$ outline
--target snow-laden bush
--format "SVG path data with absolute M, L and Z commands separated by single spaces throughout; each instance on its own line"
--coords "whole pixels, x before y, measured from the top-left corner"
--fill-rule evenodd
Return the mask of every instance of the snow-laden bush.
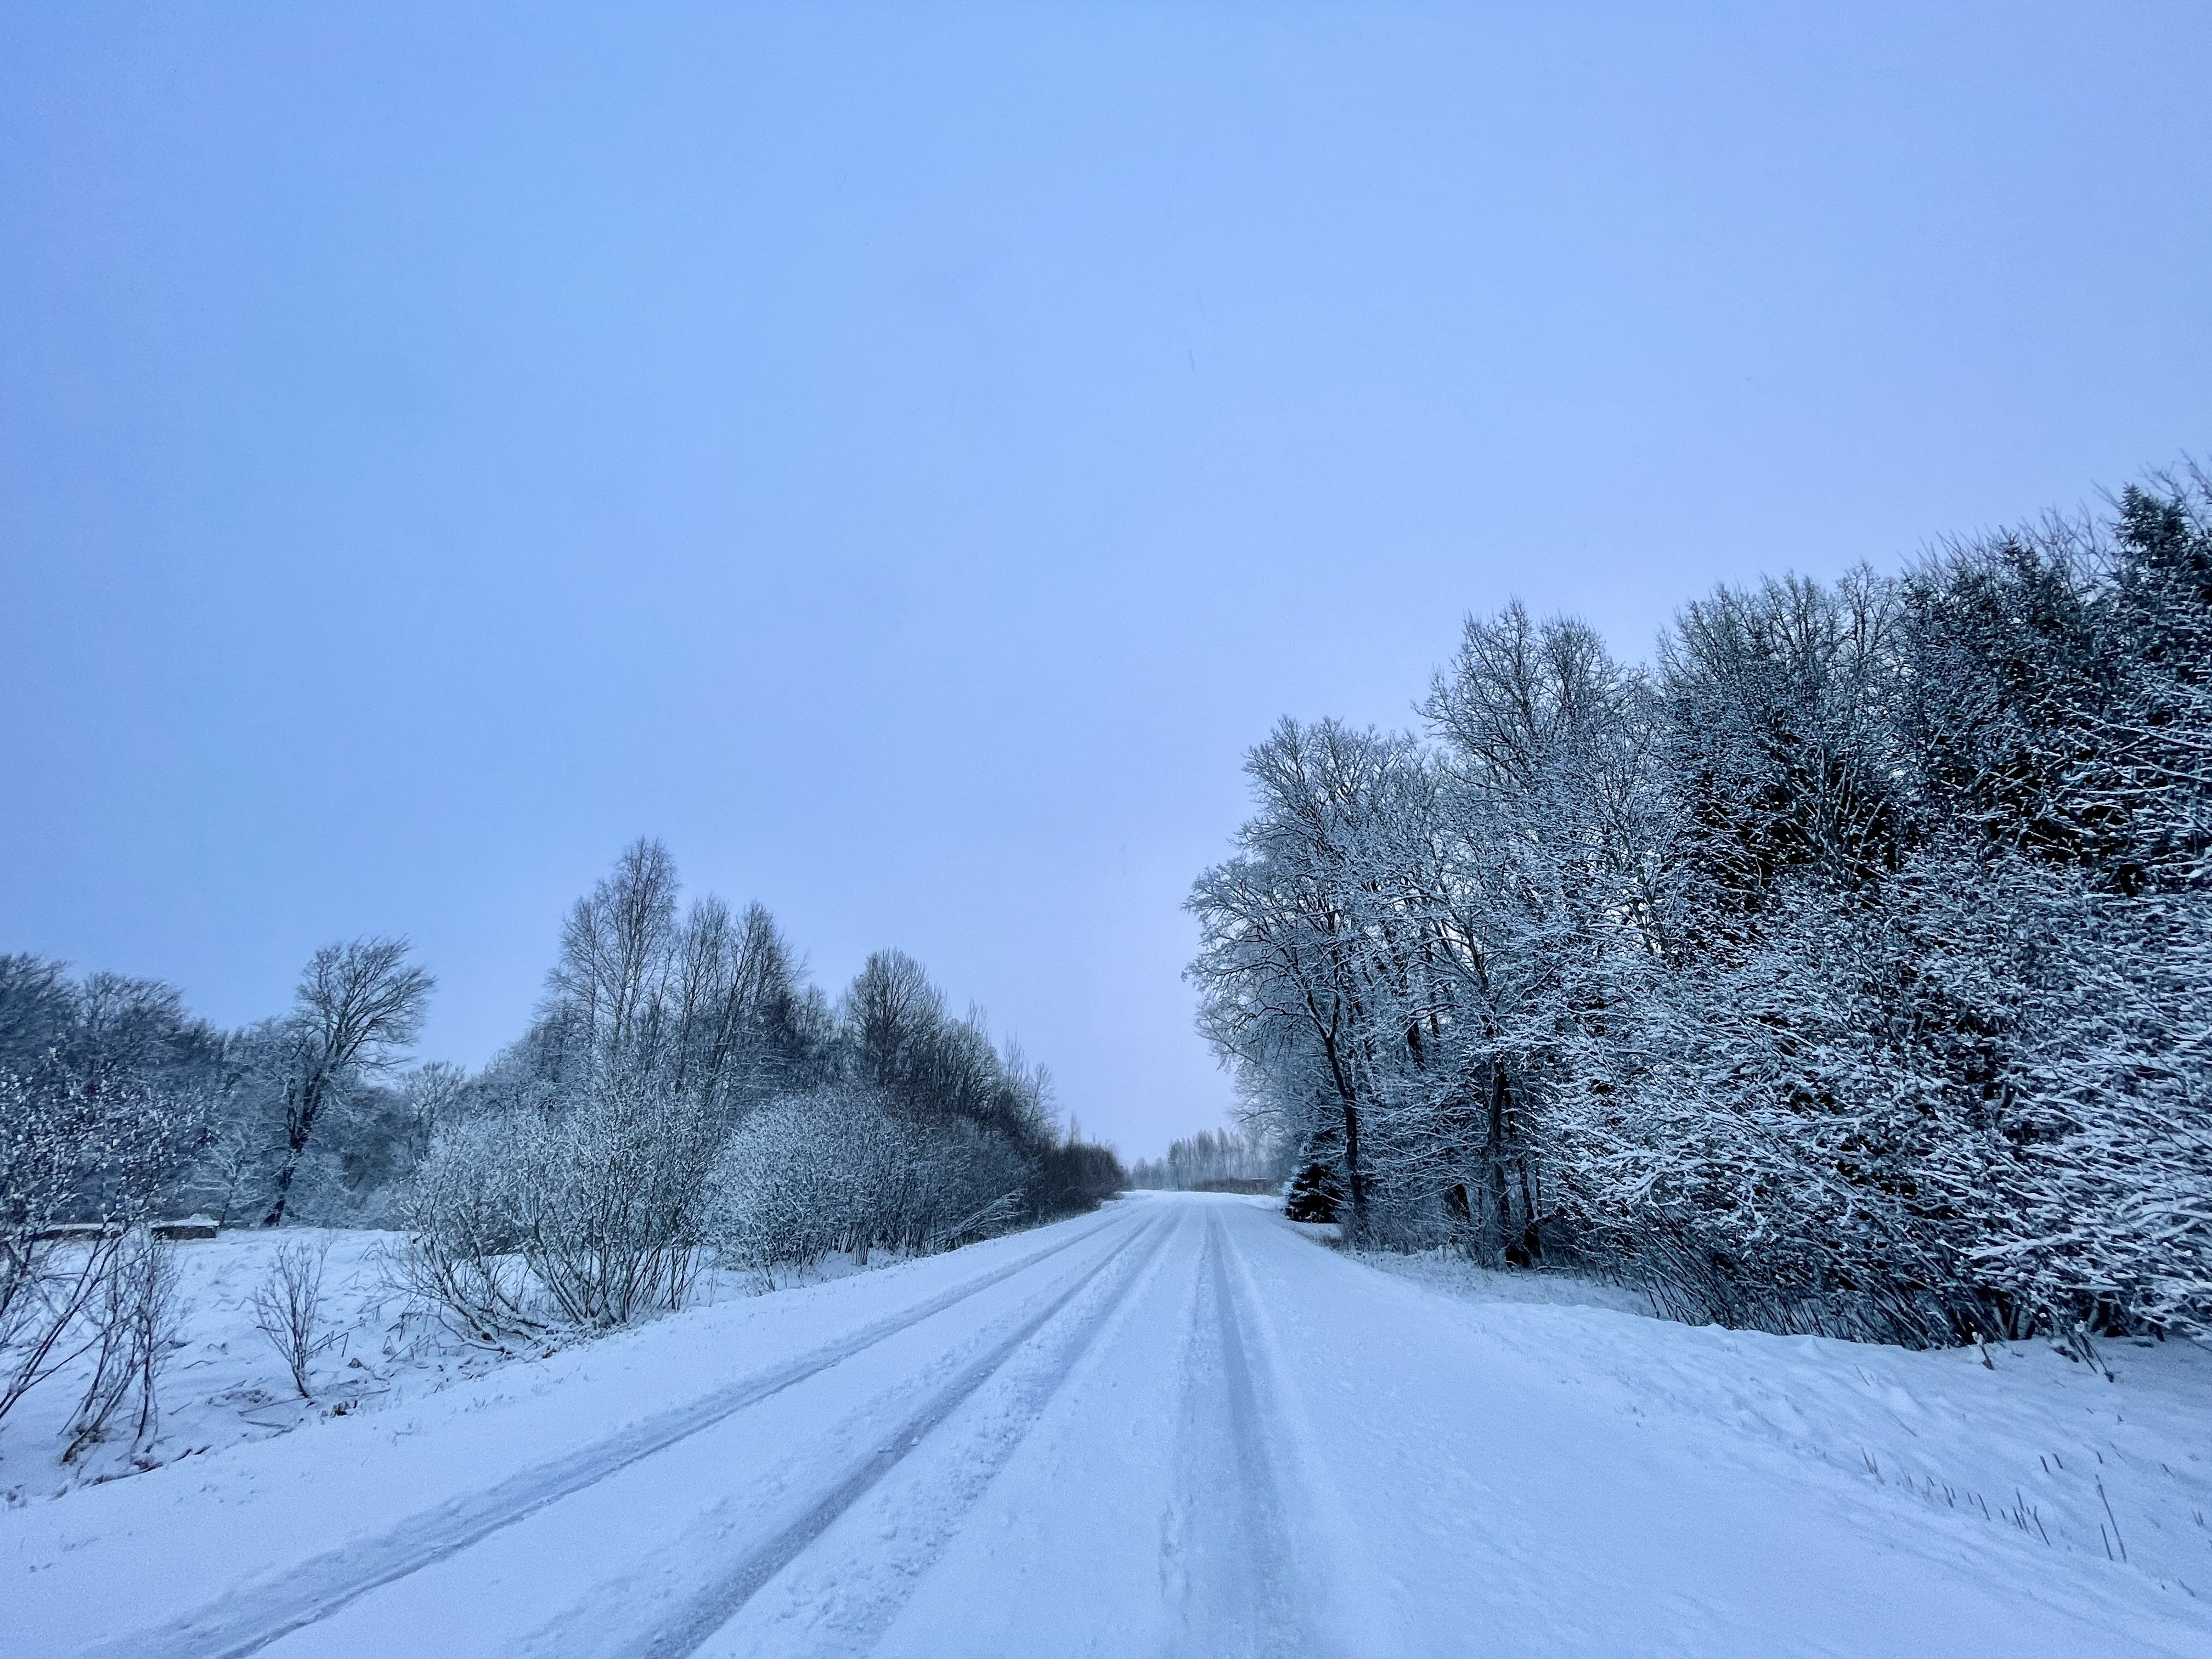
M 665 1089 L 613 1084 L 594 1090 L 581 1103 L 556 1116 L 528 1118 L 513 1148 L 520 1173 L 517 1184 L 525 1255 L 538 1281 L 566 1320 L 582 1326 L 620 1325 L 649 1310 L 679 1308 L 694 1274 L 702 1237 L 702 1201 L 718 1147 L 716 1127 L 698 1100 Z
M 135 1398 L 137 1407 L 130 1424 L 131 1445 L 141 1448 L 152 1443 L 159 1428 L 158 1384 L 163 1364 L 176 1343 L 173 1322 L 176 1273 L 173 1249 L 143 1224 L 123 1231 L 89 1252 L 105 1260 L 88 1322 L 91 1333 L 92 1370 L 70 1428 L 71 1438 L 61 1461 L 73 1462 L 88 1447 L 108 1438 L 127 1401 Z
M 1040 1218 L 1090 1212 L 1128 1188 L 1131 1177 L 1113 1148 L 1083 1139 L 1072 1127 L 1069 1138 L 1040 1154 L 1029 1189 L 1030 1212 Z
M 716 1127 L 699 1102 L 665 1089 L 609 1082 L 555 1109 L 515 1107 L 441 1128 L 420 1170 L 405 1212 L 411 1240 L 396 1264 L 403 1284 L 443 1310 L 465 1334 L 481 1340 L 556 1325 L 601 1329 L 681 1305 L 697 1267 L 706 1188 L 717 1151 Z
M 391 1255 L 386 1265 L 398 1286 L 432 1309 L 459 1335 L 471 1341 L 495 1342 L 509 1334 L 538 1331 L 544 1322 L 521 1256 L 520 1203 L 512 1187 L 516 1170 L 504 1154 L 512 1133 L 504 1117 L 489 1115 L 440 1125 L 399 1210 L 408 1241 Z
M 723 1249 L 732 1260 L 760 1273 L 779 1264 L 810 1264 L 835 1251 L 863 1252 L 873 1245 L 881 1219 L 896 1200 L 900 1173 L 912 1156 L 908 1135 L 868 1090 L 835 1086 L 775 1100 L 754 1113 L 732 1139 L 717 1170 L 715 1227 Z
M 155 1395 L 171 1284 L 167 1249 L 143 1225 L 165 1184 L 196 1145 L 204 1116 L 198 1099 L 148 1082 L 119 1066 L 90 1073 L 55 1061 L 30 1076 L 0 1071 L 0 1418 L 33 1388 L 88 1352 L 96 1353 L 95 1377 L 78 1414 L 71 1453 L 102 1437 L 126 1396 L 137 1389 L 138 1433 L 150 1437 L 156 1417 Z
M 763 1276 L 779 1265 L 809 1265 L 832 1253 L 849 1253 L 864 1263 L 875 1248 L 927 1252 L 1011 1226 L 1026 1213 L 1024 1189 L 1030 1174 L 1027 1162 L 1005 1137 L 968 1121 L 922 1125 L 896 1118 L 876 1091 L 848 1083 L 777 1098 L 753 1114 L 736 1133 L 717 1170 L 716 1233 L 731 1260 Z
M 311 1370 L 314 1360 L 341 1340 L 342 1333 L 325 1328 L 323 1310 L 323 1275 L 330 1248 L 327 1237 L 318 1247 L 296 1241 L 280 1246 L 264 1279 L 251 1295 L 254 1327 L 285 1364 L 301 1399 L 312 1401 Z
M 1585 1092 L 1546 1103 L 1545 1159 L 1561 1211 L 1576 1218 L 1584 1252 L 1650 1286 L 1658 1301 L 1685 1318 L 1927 1344 L 2093 1326 L 2202 1328 L 2212 1282 L 2212 1122 L 2202 1094 L 2211 1008 L 2202 994 L 2212 954 L 2205 907 L 2103 893 L 2064 867 L 1955 849 L 1926 857 L 1854 904 L 1825 904 L 1801 893 L 1770 913 L 1759 945 L 1739 962 L 1685 971 L 1663 985 L 1635 1033 L 1643 1062 L 1601 1097 Z

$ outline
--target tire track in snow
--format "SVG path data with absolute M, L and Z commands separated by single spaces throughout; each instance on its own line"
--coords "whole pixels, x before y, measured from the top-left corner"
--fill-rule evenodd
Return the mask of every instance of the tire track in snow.
M 1315 1650 L 1295 1577 L 1284 1498 L 1270 1461 L 1261 1403 L 1228 1263 L 1231 1247 L 1219 1217 L 1209 1217 L 1207 1249 L 1231 1437 L 1235 1455 L 1244 1583 L 1228 1587 L 1231 1602 L 1243 1602 L 1237 1622 L 1252 1653 L 1308 1655 Z
M 687 1659 L 730 1621 L 752 1597 L 813 1543 L 1015 1357 L 1055 1316 L 1143 1237 L 1152 1237 L 1152 1246 L 1074 1334 L 1036 1404 L 1038 1413 L 1158 1254 L 1174 1224 L 1170 1218 L 1122 1241 L 1103 1259 L 969 1365 L 864 1456 L 805 1513 L 750 1551 L 677 1616 L 640 1643 L 622 1650 L 627 1659 Z M 1017 1434 L 998 1462 L 1002 1464 L 1021 1437 Z
M 928 1509 L 918 1523 L 912 1516 L 900 1516 L 901 1547 L 860 1560 L 795 1564 L 802 1575 L 778 1589 L 783 1598 L 823 1607 L 827 1599 L 812 1592 L 824 1583 L 848 1605 L 816 1620 L 808 1637 L 794 1640 L 791 1653 L 849 1654 L 873 1650 L 1008 1463 L 1027 1441 L 1083 1361 L 1092 1352 L 1133 1297 L 1156 1279 L 1155 1268 L 1170 1243 L 1196 1218 L 1172 1217 L 1160 1224 L 1160 1236 L 1109 1297 L 1064 1338 L 1042 1367 L 1012 1382 L 1000 1414 L 962 1446 L 956 1467 L 941 1473 Z M 1001 1376 L 1019 1368 L 1019 1356 L 1000 1369 Z
M 1121 1224 L 1118 1214 L 1099 1225 L 985 1273 L 785 1364 L 653 1416 L 630 1429 L 410 1517 L 373 1540 L 353 1541 L 239 1589 L 163 1624 L 122 1635 L 88 1650 L 88 1659 L 242 1659 L 279 1639 L 322 1620 L 371 1592 L 436 1564 L 558 1502 L 725 1420 Z M 1075 1289 L 1088 1282 L 1138 1236 L 1133 1231 L 1098 1264 L 1079 1277 Z

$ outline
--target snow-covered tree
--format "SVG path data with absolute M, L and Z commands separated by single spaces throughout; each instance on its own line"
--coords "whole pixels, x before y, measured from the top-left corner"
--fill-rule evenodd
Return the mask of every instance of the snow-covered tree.
M 1649 673 L 1613 661 L 1586 626 L 1507 611 L 1468 622 L 1457 657 L 1432 683 L 1419 736 L 1283 725 L 1250 755 L 1255 810 L 1229 859 L 1195 884 L 1200 1029 L 1235 1071 L 1246 1108 L 1298 1149 L 1292 1206 L 1379 1244 L 1449 1240 L 1491 1261 L 1579 1259 L 1634 1278 L 1686 1316 L 1929 1342 L 2046 1328 L 2212 1329 L 2212 1120 L 2207 1106 L 2207 942 L 2212 895 L 2212 481 L 2195 471 L 2124 491 L 2104 520 L 2059 521 L 1941 550 L 1893 580 L 1861 568 L 1831 586 L 1796 577 L 1719 591 L 1686 607 Z

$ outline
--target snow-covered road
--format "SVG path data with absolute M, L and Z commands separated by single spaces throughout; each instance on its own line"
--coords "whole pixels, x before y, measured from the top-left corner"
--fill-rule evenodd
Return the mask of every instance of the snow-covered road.
M 82 1492 L 0 1522 L 0 1649 L 26 1656 L 540 1656 L 1341 1654 L 1409 1655 L 2212 1654 L 2208 1604 L 2134 1566 L 2094 1559 L 1741 1435 L 1727 1422 L 1637 1395 L 1634 1364 L 1595 1370 L 1540 1346 L 1503 1342 L 1449 1297 L 1333 1252 L 1259 1203 L 1197 1195 L 1139 1194 L 1076 1221 L 835 1284 L 684 1316 L 462 1391 L 399 1421 L 368 1414 Z M 1622 1316 L 1547 1309 L 1634 1329 L 1712 1338 Z

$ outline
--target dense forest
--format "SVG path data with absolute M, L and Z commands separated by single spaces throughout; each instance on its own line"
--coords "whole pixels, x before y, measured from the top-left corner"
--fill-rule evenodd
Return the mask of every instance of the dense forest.
M 569 914 L 531 1028 L 481 1071 L 407 1061 L 434 985 L 402 940 L 368 939 L 325 947 L 306 967 L 292 1010 L 245 1030 L 222 1031 L 191 1016 L 171 986 L 0 955 L 0 1418 L 35 1384 L 92 1355 L 80 1431 L 97 1438 L 120 1411 L 149 1414 L 170 1313 L 165 1224 L 195 1213 L 225 1225 L 378 1226 L 399 1231 L 391 1272 L 459 1335 L 475 1341 L 610 1328 L 682 1304 L 702 1265 L 720 1262 L 761 1277 L 835 1253 L 927 1252 L 1096 1205 L 1127 1179 L 1113 1152 L 1061 1133 L 1046 1070 L 989 1036 L 979 1014 L 955 1017 L 920 964 L 898 951 L 878 951 L 836 1001 L 806 982 L 801 960 L 761 906 L 737 913 L 709 896 L 681 906 L 676 869 L 659 842 L 640 841 Z
M 1195 883 L 1201 1030 L 1235 1070 L 1249 1121 L 1296 1149 L 1290 1207 L 1377 1247 L 1453 1247 L 1491 1265 L 1577 1264 L 1641 1285 L 1668 1312 L 1736 1325 L 1935 1345 L 2045 1331 L 2079 1344 L 2100 1333 L 2212 1331 L 2212 482 L 2197 469 L 2127 488 L 2104 512 L 1943 545 L 1893 577 L 1861 568 L 1829 585 L 1793 576 L 1717 590 L 1684 607 L 1649 665 L 1619 660 L 1582 622 L 1505 611 L 1472 619 L 1408 733 L 1285 721 L 1247 760 L 1256 808 L 1230 857 Z

